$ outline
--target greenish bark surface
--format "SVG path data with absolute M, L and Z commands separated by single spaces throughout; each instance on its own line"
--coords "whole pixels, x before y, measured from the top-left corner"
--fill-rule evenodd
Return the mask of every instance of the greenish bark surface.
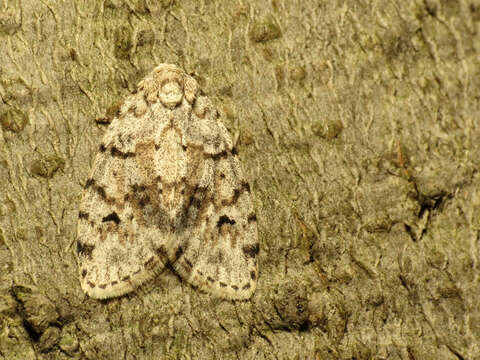
M 0 359 L 480 359 L 480 175 L 480 0 L 423 0 L 233 1 L 9 0 L 0 3 Z M 78 283 L 74 246 L 78 204 L 97 146 L 120 101 L 135 88 L 136 83 L 159 63 L 175 63 L 194 76 L 215 104 L 236 141 L 246 177 L 250 180 L 259 222 L 260 272 L 258 289 L 251 301 L 227 302 L 197 292 L 168 271 L 129 296 L 100 302 L 84 296 Z

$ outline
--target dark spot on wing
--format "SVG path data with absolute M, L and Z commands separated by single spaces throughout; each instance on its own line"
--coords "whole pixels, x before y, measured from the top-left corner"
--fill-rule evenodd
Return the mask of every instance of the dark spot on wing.
M 256 279 L 256 272 L 252 270 L 250 273 L 251 279 L 254 280 Z
M 234 155 L 238 155 L 238 151 L 236 147 L 233 147 L 231 151 L 232 154 Z
M 184 252 L 184 248 L 183 250 L 182 246 L 179 246 L 176 251 L 175 253 L 175 257 L 177 258 L 181 256 Z
M 102 153 L 104 153 L 106 150 L 106 146 L 103 144 L 102 143 L 99 147 L 99 151 Z
M 134 184 L 132 185 L 131 186 L 131 187 L 133 191 L 133 192 L 137 193 L 138 192 L 142 192 L 146 190 L 146 187 L 144 185 Z
M 195 208 L 198 209 L 201 207 L 202 203 L 201 199 L 200 199 L 195 196 L 194 195 L 191 199 L 190 207 L 191 206 Z
M 110 152 L 112 157 L 118 157 L 116 158 L 126 159 L 130 157 L 134 157 L 135 155 L 135 153 L 131 152 L 123 152 L 114 146 L 113 145 Z
M 231 288 L 237 291 L 238 290 L 238 286 L 234 285 L 231 285 Z
M 228 201 L 224 202 L 224 205 L 228 205 L 229 203 L 232 204 L 234 204 L 238 201 L 238 197 L 239 199 L 241 193 L 240 189 L 235 189 L 234 192 L 232 200 L 230 202 Z
M 150 203 L 150 197 L 147 195 L 143 195 L 145 196 L 142 196 L 139 202 L 139 206 L 142 208 L 144 208 L 146 205 Z
M 168 258 L 168 253 L 166 249 L 162 244 L 161 246 L 156 249 L 156 252 L 160 257 L 164 259 Z
M 87 271 L 84 269 L 83 269 L 81 274 L 82 278 L 85 278 L 87 274 Z
M 95 284 L 89 281 L 87 281 L 87 284 L 92 288 L 96 287 L 95 286 Z
M 227 284 L 223 282 L 219 282 L 219 285 L 222 287 L 227 287 Z
M 246 182 L 242 182 L 240 187 L 235 189 L 233 195 L 231 199 L 226 199 L 222 200 L 222 205 L 225 206 L 231 205 L 236 203 L 238 200 L 241 194 L 245 191 L 249 193 L 250 193 L 250 187 L 248 183 Z
M 100 287 L 98 288 L 105 289 L 107 285 L 106 284 L 102 284 L 98 286 Z
M 190 261 L 188 259 L 184 258 L 184 262 L 182 262 L 183 267 L 187 273 L 191 273 L 192 269 L 192 265 Z
M 214 282 L 216 281 L 212 278 L 213 277 L 208 276 L 207 275 L 207 280 L 213 283 Z
M 152 255 L 152 257 L 144 263 L 144 267 L 148 269 L 149 270 L 151 270 L 155 265 L 155 259 Z
M 251 191 L 249 183 L 244 181 L 243 183 L 242 181 L 242 188 L 248 192 L 249 194 Z
M 113 286 L 117 285 L 118 283 L 118 281 L 112 281 L 111 284 Z
M 79 220 L 80 219 L 83 219 L 88 220 L 89 218 L 89 214 L 84 212 L 80 211 L 78 215 Z
M 256 222 L 257 220 L 256 214 L 252 213 L 253 214 L 248 215 L 248 218 L 247 219 L 249 223 L 252 222 Z
M 217 161 L 223 158 L 225 158 L 230 154 L 225 150 L 217 154 L 212 155 L 210 154 L 206 154 L 206 157 L 210 157 L 214 160 Z
M 247 284 L 242 287 L 242 290 L 246 290 L 250 289 L 251 286 L 250 283 Z
M 82 241 L 77 241 L 77 252 L 78 254 L 86 257 L 91 258 L 92 253 L 95 248 L 95 245 L 90 245 L 80 242 Z
M 187 187 L 187 196 L 189 199 L 188 205 L 187 205 L 186 209 L 193 207 L 197 209 L 200 209 L 202 205 L 202 201 L 204 194 L 205 196 L 206 188 L 197 185 L 193 187 Z
M 86 183 L 84 188 L 86 189 L 94 185 L 95 184 L 95 180 L 91 178 L 92 179 L 88 179 Z
M 246 257 L 255 258 L 259 251 L 259 246 L 257 242 L 256 244 L 250 245 L 246 245 L 242 247 L 242 250 L 244 254 Z
M 85 186 L 85 189 L 87 189 L 91 187 L 103 200 L 107 200 L 106 192 L 105 191 L 103 187 L 99 185 L 96 185 L 95 181 L 92 177 L 92 179 L 88 179 Z
M 118 216 L 116 212 L 113 212 L 108 215 L 102 218 L 102 222 L 106 222 L 111 221 L 116 222 L 114 223 L 118 225 L 121 222 L 119 217 Z
M 219 228 L 224 224 L 228 224 L 233 225 L 235 224 L 235 220 L 231 219 L 227 216 L 225 215 L 221 215 L 217 223 L 217 227 L 219 227 Z
M 130 276 L 129 275 L 124 277 L 121 279 L 121 280 L 125 282 L 130 280 Z
M 106 193 L 103 187 L 99 186 L 95 186 L 95 188 L 94 188 L 97 193 L 102 199 L 106 199 Z

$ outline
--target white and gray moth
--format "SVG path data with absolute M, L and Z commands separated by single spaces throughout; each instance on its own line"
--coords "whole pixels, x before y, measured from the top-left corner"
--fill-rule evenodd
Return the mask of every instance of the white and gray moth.
M 258 274 L 257 255 L 259 251 L 256 217 L 250 197 L 250 186 L 244 179 L 238 158 L 228 131 L 218 119 L 219 115 L 208 98 L 202 94 L 196 81 L 176 66 L 162 63 L 139 83 L 138 90 L 124 101 L 117 117 L 113 119 L 103 138 L 89 178 L 86 183 L 79 211 L 77 246 L 81 287 L 91 297 L 101 299 L 120 296 L 133 290 L 167 266 L 194 287 L 222 298 L 231 299 L 249 299 L 255 291 Z

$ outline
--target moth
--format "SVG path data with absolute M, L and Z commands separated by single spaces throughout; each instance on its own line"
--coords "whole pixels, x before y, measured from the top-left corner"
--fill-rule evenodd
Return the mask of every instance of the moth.
M 252 204 L 250 187 L 244 178 L 232 139 L 211 102 L 201 91 L 196 81 L 175 65 L 161 64 L 141 81 L 136 92 L 128 96 L 106 131 L 93 164 L 93 168 L 84 188 L 78 216 L 77 235 L 77 250 L 81 288 L 92 298 L 101 299 L 116 297 L 130 292 L 168 267 L 193 287 L 221 298 L 242 300 L 250 298 L 256 289 L 258 274 L 257 256 L 259 252 L 256 217 Z

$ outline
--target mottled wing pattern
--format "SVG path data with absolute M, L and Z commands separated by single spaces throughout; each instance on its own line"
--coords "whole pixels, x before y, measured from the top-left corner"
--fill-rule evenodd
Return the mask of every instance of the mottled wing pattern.
M 77 249 L 80 267 L 80 280 L 82 288 L 92 298 L 108 298 L 122 295 L 129 292 L 161 270 L 164 265 L 148 244 L 159 239 L 169 240 L 163 236 L 165 230 L 152 223 L 152 218 L 145 212 L 147 203 L 152 199 L 160 199 L 161 185 L 151 176 L 152 170 L 145 166 L 152 161 L 142 162 L 154 148 L 149 150 L 149 144 L 153 144 L 152 128 L 148 113 L 138 114 L 127 112 L 120 118 L 113 121 L 104 138 L 96 157 L 91 175 L 86 184 L 79 212 L 79 219 L 77 229 Z
M 173 262 L 173 266 L 178 274 L 193 286 L 222 298 L 233 299 L 247 299 L 255 292 L 258 273 L 257 262 L 258 246 L 256 216 L 250 198 L 250 186 L 244 179 L 236 153 L 232 146 L 232 140 L 224 125 L 217 120 L 218 114 L 206 97 L 200 97 L 196 100 L 184 139 L 188 151 L 196 154 L 191 158 L 202 164 L 201 168 L 211 169 L 207 182 L 196 182 L 197 175 L 191 174 L 187 181 L 194 190 L 190 195 L 188 217 L 193 219 L 189 238 L 184 241 L 180 250 L 180 256 Z
M 91 176 L 87 182 L 79 212 L 77 251 L 79 259 L 81 284 L 84 291 L 93 298 L 108 298 L 122 295 L 132 290 L 168 265 L 193 286 L 219 297 L 231 299 L 248 299 L 255 291 L 258 274 L 256 255 L 259 251 L 256 220 L 250 198 L 250 187 L 243 177 L 231 138 L 207 97 L 201 96 L 196 81 L 174 65 L 161 64 L 139 84 L 138 92 L 126 99 L 119 116 L 113 120 L 104 137 L 94 164 Z

